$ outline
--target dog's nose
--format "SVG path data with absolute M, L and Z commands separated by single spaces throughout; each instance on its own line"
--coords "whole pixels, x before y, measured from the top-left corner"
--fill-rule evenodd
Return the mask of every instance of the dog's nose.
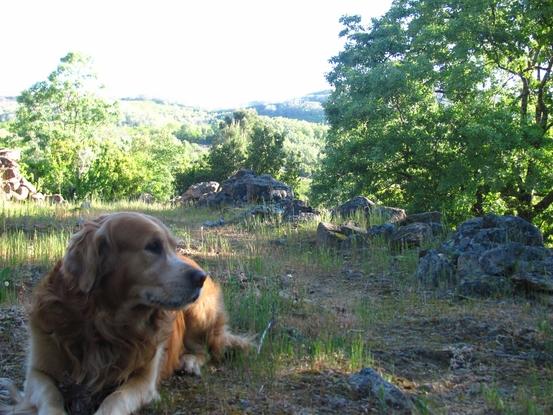
M 188 272 L 188 278 L 189 276 L 191 282 L 194 287 L 201 288 L 203 285 L 207 276 L 207 275 L 203 270 L 199 269 L 194 269 Z

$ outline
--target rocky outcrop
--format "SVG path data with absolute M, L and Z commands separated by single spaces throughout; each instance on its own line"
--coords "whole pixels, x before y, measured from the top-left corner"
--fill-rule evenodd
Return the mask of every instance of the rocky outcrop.
M 207 182 L 202 182 L 189 186 L 187 190 L 181 195 L 180 200 L 183 203 L 197 202 L 208 197 L 213 194 L 218 192 L 220 188 L 220 184 L 215 181 L 211 181 Z
M 553 295 L 553 250 L 544 247 L 542 235 L 535 226 L 519 217 L 489 215 L 484 217 L 474 218 L 460 224 L 453 236 L 437 249 L 428 250 L 421 255 L 415 276 L 423 283 L 432 286 L 456 286 L 464 293 L 484 295 L 520 288 L 526 290 L 547 292 Z
M 24 177 L 21 175 L 18 162 L 20 159 L 20 153 L 18 150 L 0 149 L 0 176 L 1 182 L 0 199 L 9 200 L 22 201 L 29 200 L 40 201 L 44 200 L 44 195 L 38 192 L 35 186 Z
M 397 208 L 378 205 L 369 199 L 363 196 L 357 196 L 353 198 L 333 209 L 332 212 L 334 216 L 339 216 L 343 218 L 352 218 L 360 214 L 365 216 L 372 222 L 385 222 L 394 223 L 402 221 L 406 218 L 405 210 Z
M 294 194 L 291 187 L 267 174 L 257 175 L 251 170 L 242 169 L 220 184 L 220 189 L 203 193 L 201 197 L 197 198 L 198 204 L 206 206 L 217 207 L 229 204 L 252 203 L 260 202 L 269 203 L 293 200 Z M 197 186 L 206 189 L 205 183 L 201 183 L 192 186 Z M 191 194 L 196 191 L 189 188 Z M 218 182 L 205 182 L 214 184 Z M 189 200 L 196 199 L 191 196 Z M 209 188 L 214 189 L 214 185 Z M 198 190 L 198 194 L 202 190 Z
M 377 206 L 373 203 L 367 204 L 363 201 L 367 198 L 358 197 L 351 200 L 349 206 L 369 206 L 363 213 L 369 215 L 378 215 L 379 221 L 386 220 L 383 224 L 370 226 L 365 229 L 356 225 L 351 222 L 341 225 L 324 224 L 319 230 L 317 240 L 319 245 L 329 244 L 334 247 L 348 248 L 352 246 L 351 242 L 355 241 L 357 247 L 360 243 L 371 243 L 376 240 L 380 240 L 389 243 L 394 250 L 398 250 L 422 246 L 443 233 L 443 226 L 441 222 L 441 215 L 437 212 L 427 212 L 410 215 L 406 215 L 404 209 Z M 323 237 L 323 229 L 330 229 L 333 237 Z M 341 208 L 337 208 L 334 212 L 339 212 Z

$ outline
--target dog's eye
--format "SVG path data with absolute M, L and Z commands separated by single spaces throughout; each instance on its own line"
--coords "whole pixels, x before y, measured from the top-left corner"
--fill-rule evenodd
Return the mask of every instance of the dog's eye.
M 161 254 L 163 250 L 163 246 L 160 240 L 154 240 L 150 242 L 145 246 L 145 250 L 146 250 L 157 255 Z

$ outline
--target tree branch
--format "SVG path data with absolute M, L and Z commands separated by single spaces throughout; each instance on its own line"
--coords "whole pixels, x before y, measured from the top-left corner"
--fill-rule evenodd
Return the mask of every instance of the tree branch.
M 535 216 L 541 213 L 547 209 L 552 203 L 553 205 L 553 190 L 551 190 L 542 200 L 535 205 L 533 206 L 533 210 L 534 216 Z

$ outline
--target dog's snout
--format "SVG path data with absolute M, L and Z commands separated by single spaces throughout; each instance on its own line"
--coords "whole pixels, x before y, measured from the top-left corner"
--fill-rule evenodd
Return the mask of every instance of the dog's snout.
M 203 270 L 199 269 L 193 269 L 187 273 L 187 275 L 190 279 L 191 282 L 194 287 L 201 288 L 203 285 L 207 276 L 207 275 Z

